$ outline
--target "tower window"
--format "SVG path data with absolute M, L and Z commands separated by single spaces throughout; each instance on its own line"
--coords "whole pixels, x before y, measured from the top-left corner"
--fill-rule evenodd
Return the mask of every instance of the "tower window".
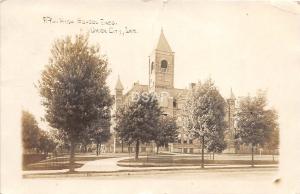
M 161 67 L 162 69 L 166 69 L 168 65 L 168 62 L 166 60 L 162 60 L 161 63 Z

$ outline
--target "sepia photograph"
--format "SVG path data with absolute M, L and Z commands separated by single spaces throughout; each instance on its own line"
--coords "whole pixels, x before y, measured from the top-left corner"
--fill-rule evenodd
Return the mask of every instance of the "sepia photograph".
M 300 1 L 219 1 L 149 0 L 49 1 L 45 0 L 39 1 L 1 0 L 0 4 L 1 92 L 1 173 L 0 193 L 65 194 L 87 193 L 176 194 L 184 193 L 223 194 L 300 194 L 299 108 L 300 58 Z

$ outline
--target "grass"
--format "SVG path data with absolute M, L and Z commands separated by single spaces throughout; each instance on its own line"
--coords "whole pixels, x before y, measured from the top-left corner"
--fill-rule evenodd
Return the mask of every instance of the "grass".
M 148 158 L 141 158 L 137 160 L 131 159 L 127 159 L 119 161 L 118 165 L 121 166 L 135 166 L 146 167 L 165 166 L 200 166 L 202 160 L 198 158 L 182 158 L 170 157 L 166 157 L 160 158 L 162 157 L 158 157 L 150 158 L 152 157 Z M 207 159 L 204 161 L 205 165 L 251 165 L 251 160 L 207 160 Z M 278 164 L 278 161 L 266 160 L 254 160 L 254 164 L 257 165 Z
M 27 165 L 23 167 L 23 170 L 58 170 L 69 169 L 69 157 L 68 155 L 64 155 L 66 156 L 56 157 L 52 158 L 35 163 Z M 101 156 L 76 156 L 75 154 L 75 162 L 74 167 L 76 168 L 74 169 L 79 168 L 84 165 L 84 163 L 88 161 L 92 161 L 102 159 L 111 158 L 113 157 Z
M 58 170 L 69 169 L 69 162 L 61 163 L 46 163 L 38 162 L 40 163 L 31 164 L 26 166 L 23 170 Z M 74 166 L 75 168 L 79 168 L 84 164 L 79 163 L 75 163 Z

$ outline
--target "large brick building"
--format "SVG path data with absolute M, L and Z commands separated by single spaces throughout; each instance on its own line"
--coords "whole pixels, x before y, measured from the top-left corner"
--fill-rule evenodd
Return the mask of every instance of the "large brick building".
M 115 89 L 115 109 L 133 98 L 136 92 L 154 92 L 159 98 L 159 102 L 164 114 L 174 116 L 177 120 L 177 124 L 179 127 L 179 133 L 178 140 L 168 146 L 167 150 L 171 152 L 190 153 L 196 153 L 200 152 L 200 143 L 196 140 L 192 140 L 189 136 L 186 129 L 183 127 L 181 118 L 183 106 L 187 96 L 188 91 L 196 84 L 192 83 L 185 89 L 174 88 L 174 57 L 175 55 L 167 41 L 162 30 L 158 42 L 149 59 L 149 82 L 146 86 L 138 83 L 134 83 L 132 88 L 125 93 L 119 76 Z M 236 100 L 231 90 L 231 96 L 227 99 L 226 114 L 226 120 L 228 123 L 228 128 L 225 135 L 227 146 L 226 152 L 234 153 L 235 151 L 234 141 L 235 129 L 234 124 L 235 100 Z M 114 138 L 113 149 L 115 152 L 126 151 L 134 151 L 134 145 L 131 147 L 122 143 L 115 135 Z M 148 151 L 150 152 L 154 150 L 155 144 L 151 143 L 147 145 L 141 145 L 141 152 Z

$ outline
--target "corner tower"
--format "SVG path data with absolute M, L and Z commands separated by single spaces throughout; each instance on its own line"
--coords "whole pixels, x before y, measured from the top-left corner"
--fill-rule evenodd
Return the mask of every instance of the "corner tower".
M 174 53 L 171 49 L 170 45 L 168 43 L 164 34 L 163 30 L 161 30 L 161 31 L 158 43 L 156 47 L 150 57 L 149 66 L 149 86 L 150 90 L 154 91 L 156 87 L 157 88 L 170 88 L 170 89 L 174 88 Z
M 233 93 L 232 88 L 231 91 L 230 97 L 231 98 L 227 99 L 228 107 L 228 126 L 229 130 L 232 130 L 230 131 L 235 132 L 234 128 L 234 124 L 235 110 L 235 103 L 236 99 L 234 94 Z
M 230 97 L 231 98 L 227 99 L 227 113 L 226 111 L 227 117 L 226 115 L 227 119 L 228 128 L 225 135 L 225 140 L 227 144 L 227 147 L 224 153 L 236 153 L 235 137 L 236 133 L 235 124 L 235 118 L 236 110 L 235 103 L 236 99 L 233 93 L 232 88 L 231 91 Z
M 120 106 L 123 102 L 123 92 L 124 88 L 121 82 L 120 77 L 119 75 L 118 78 L 115 88 L 115 104 L 116 108 L 115 106 L 116 109 L 120 107 Z

